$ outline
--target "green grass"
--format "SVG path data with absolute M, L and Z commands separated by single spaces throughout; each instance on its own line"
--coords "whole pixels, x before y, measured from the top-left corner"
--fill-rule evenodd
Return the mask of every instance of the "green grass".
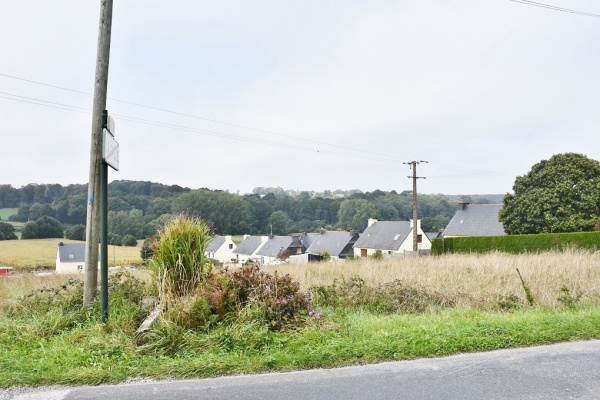
M 327 367 L 450 355 L 458 353 L 547 344 L 564 341 L 600 338 L 600 307 L 592 306 L 566 310 L 532 309 L 503 313 L 453 309 L 422 315 L 379 315 L 362 311 L 350 312 L 326 310 L 322 320 L 298 332 L 288 333 L 271 332 L 257 327 L 221 327 L 207 334 L 163 325 L 160 345 L 137 346 L 133 338 L 132 307 L 123 304 L 119 311 L 112 305 L 109 325 L 99 324 L 97 317 L 75 313 L 65 322 L 54 311 L 42 318 L 22 316 L 18 318 L 0 317 L 0 388 L 18 385 L 116 383 L 131 377 L 170 378 L 198 378 L 231 374 L 282 371 L 320 367 Z
M 17 214 L 18 210 L 18 208 L 0 208 L 0 220 L 5 222 L 8 221 L 9 217 L 12 215 Z

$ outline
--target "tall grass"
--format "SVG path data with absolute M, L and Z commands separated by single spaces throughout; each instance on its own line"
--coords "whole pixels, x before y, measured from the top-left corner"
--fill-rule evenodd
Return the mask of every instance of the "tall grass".
M 190 295 L 197 286 L 209 276 L 212 268 L 210 261 L 206 258 L 204 253 L 210 237 L 210 232 L 207 225 L 197 218 L 180 215 L 174 217 L 158 230 L 158 237 L 152 245 L 152 258 L 149 265 L 158 285 L 161 301 L 166 305 L 171 295 L 179 297 Z
M 440 293 L 451 298 L 458 307 L 491 308 L 503 299 L 508 299 L 514 296 L 526 301 L 517 267 L 530 289 L 537 306 L 559 307 L 562 303 L 557 299 L 566 291 L 575 297 L 580 294 L 579 302 L 583 304 L 600 304 L 600 252 L 570 249 L 560 252 L 553 252 L 515 255 L 503 253 L 475 254 L 452 254 L 434 257 L 384 259 L 380 261 L 369 259 L 361 259 L 343 262 L 317 263 L 306 265 L 282 265 L 265 267 L 266 270 L 277 270 L 281 273 L 289 274 L 305 288 L 332 284 L 336 280 L 342 280 L 357 276 L 363 278 L 368 285 L 379 285 L 399 280 L 405 285 L 424 289 L 430 292 Z

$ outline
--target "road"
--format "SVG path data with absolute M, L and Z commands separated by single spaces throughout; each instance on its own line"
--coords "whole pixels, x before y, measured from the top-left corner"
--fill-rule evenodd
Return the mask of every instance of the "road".
M 251 375 L 180 381 L 145 382 L 89 387 L 64 387 L 29 390 L 17 389 L 0 392 L 0 399 L 30 400 L 113 399 L 137 400 L 174 399 L 279 399 L 283 400 L 318 399 L 344 400 L 367 399 L 457 399 L 465 400 L 498 399 L 566 399 L 595 400 L 600 399 L 600 341 L 585 341 L 518 349 L 457 355 L 443 358 L 381 363 L 375 365 L 357 366 L 333 369 Z

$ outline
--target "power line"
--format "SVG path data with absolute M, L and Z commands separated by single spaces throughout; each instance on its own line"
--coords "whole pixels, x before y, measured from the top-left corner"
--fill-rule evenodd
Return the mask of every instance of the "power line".
M 525 0 L 508 0 L 510 1 L 528 5 L 549 9 L 557 11 L 586 16 L 591 17 L 600 18 L 600 15 L 591 13 L 585 12 L 569 9 L 564 8 L 537 2 Z
M 384 161 L 398 163 L 402 162 L 392 158 L 381 158 L 340 152 L 291 144 L 261 139 L 251 138 L 225 133 L 172 124 L 158 121 L 155 121 L 113 113 L 112 115 L 124 121 L 165 128 L 184 132 L 197 133 L 205 135 L 256 143 L 311 152 L 355 158 L 378 161 Z M 53 102 L 24 96 L 16 95 L 4 92 L 0 92 L 0 98 L 31 104 L 70 111 L 91 114 L 91 110 L 80 107 L 73 106 L 62 103 Z M 2 96 L 2 94 L 17 97 L 15 98 Z
M 326 154 L 380 161 L 386 161 L 398 163 L 402 160 L 401 156 L 392 155 L 344 146 L 270 131 L 226 122 L 146 105 L 134 102 L 110 98 L 110 100 L 176 115 L 213 122 L 225 125 L 297 140 L 348 150 L 359 153 L 355 155 L 341 152 L 295 145 L 261 139 L 248 138 L 241 136 L 161 122 L 148 120 L 125 115 L 111 114 L 130 122 L 182 131 L 192 132 L 250 142 L 261 143 L 276 146 Z M 92 113 L 89 109 L 56 102 L 23 96 L 5 92 L 0 93 L 15 98 L 0 96 L 0 98 L 53 108 L 83 113 Z M 432 163 L 432 168 L 462 172 L 461 176 L 468 175 L 479 175 L 490 176 L 498 173 L 488 171 L 435 163 Z M 0 72 L 0 76 L 61 90 L 87 95 L 92 95 L 92 93 L 6 74 Z M 360 155 L 360 154 L 369 154 L 373 156 Z
M 401 160 L 401 157 L 397 156 L 357 149 L 351 147 L 314 140 L 275 132 L 271 131 L 247 126 L 194 115 L 190 114 L 161 108 L 109 97 L 109 100 L 131 105 L 143 108 L 196 119 L 220 124 L 243 129 L 259 132 L 292 139 L 304 141 L 317 144 L 325 145 L 358 152 L 371 154 Z M 48 87 L 86 95 L 93 95 L 92 93 L 68 88 L 61 86 L 55 85 L 11 75 L 0 73 L 0 76 Z

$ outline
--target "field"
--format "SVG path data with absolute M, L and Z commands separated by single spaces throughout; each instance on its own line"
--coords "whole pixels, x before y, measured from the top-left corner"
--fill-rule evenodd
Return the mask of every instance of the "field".
M 345 262 L 279 266 L 262 268 L 272 273 L 288 274 L 300 283 L 301 288 L 314 293 L 314 308 L 320 316 L 298 330 L 272 331 L 257 319 L 256 309 L 251 307 L 210 329 L 183 327 L 169 320 L 159 321 L 143 343 L 138 342 L 134 333 L 142 319 L 138 300 L 127 300 L 140 288 L 130 281 L 112 289 L 108 324 L 100 323 L 98 303 L 90 310 L 81 309 L 79 288 L 65 281 L 74 276 L 36 276 L 27 272 L 0 279 L 0 365 L 10 365 L 0 376 L 0 389 L 15 385 L 116 383 L 132 378 L 175 379 L 340 366 L 528 346 L 574 340 L 600 339 L 600 252 L 570 250 L 565 252 L 513 255 L 500 253 L 469 255 L 460 254 L 429 257 L 386 260 L 354 260 Z M 391 311 L 360 305 L 319 303 L 321 289 L 349 282 L 359 283 L 359 290 L 381 287 L 399 280 L 405 288 L 419 288 L 415 291 L 393 292 L 423 298 L 447 299 L 445 303 L 432 303 L 421 310 Z M 58 302 L 59 296 L 67 296 L 71 289 L 75 300 Z M 141 269 L 135 275 L 148 283 L 148 274 Z M 37 295 L 27 296 L 30 290 L 37 290 Z
M 405 258 L 378 261 L 374 260 L 356 260 L 337 263 L 316 263 L 305 266 L 287 264 L 268 267 L 264 269 L 290 275 L 301 283 L 304 288 L 322 285 L 329 285 L 334 281 L 359 276 L 368 284 L 376 285 L 399 280 L 409 286 L 419 287 L 431 292 L 441 293 L 455 301 L 457 305 L 479 308 L 486 308 L 502 299 L 506 299 L 513 295 L 522 298 L 526 296 L 517 268 L 538 304 L 553 307 L 557 306 L 559 297 L 564 295 L 581 296 L 579 301 L 600 305 L 600 252 L 568 250 L 563 252 L 534 253 L 517 255 L 502 253 L 478 254 L 458 254 L 435 257 Z
M 0 265 L 13 267 L 16 271 L 23 270 L 46 269 L 54 269 L 56 265 L 57 246 L 59 242 L 68 243 L 77 243 L 79 242 L 65 239 L 37 239 L 35 240 L 20 240 L 0 241 Z M 121 265 L 120 266 L 138 265 L 142 263 L 139 247 L 108 246 L 108 260 L 109 266 Z
M 0 211 L 0 221 L 8 221 L 8 219 L 11 215 L 16 214 L 17 214 L 18 209 L 16 208 L 1 208 Z

